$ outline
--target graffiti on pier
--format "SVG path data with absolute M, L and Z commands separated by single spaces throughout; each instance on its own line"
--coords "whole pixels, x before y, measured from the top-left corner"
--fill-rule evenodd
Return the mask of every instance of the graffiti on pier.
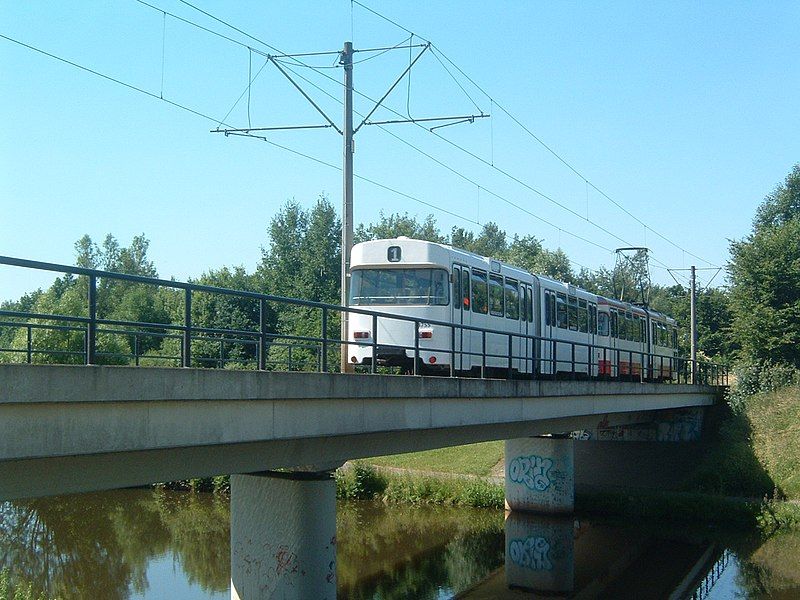
M 554 462 L 551 459 L 532 455 L 528 456 L 520 456 L 513 459 L 509 466 L 509 477 L 511 481 L 527 486 L 529 489 L 542 492 L 549 488 L 551 483 L 548 473 Z
M 550 543 L 543 537 L 529 537 L 525 539 L 511 540 L 509 547 L 509 554 L 513 563 L 521 567 L 538 571 L 543 570 L 550 571 L 553 567 L 549 557 Z

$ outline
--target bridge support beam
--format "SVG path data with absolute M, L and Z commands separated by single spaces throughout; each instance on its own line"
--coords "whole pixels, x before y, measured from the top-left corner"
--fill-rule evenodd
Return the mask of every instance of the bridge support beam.
M 554 437 L 532 437 L 514 439 L 505 441 L 505 489 L 506 509 L 513 511 L 523 511 L 554 514 L 571 514 L 574 508 L 574 440 Z
M 268 472 L 259 474 L 231 475 L 231 600 L 258 600 L 270 598 L 295 599 L 317 598 L 334 600 L 336 596 L 336 509 L 335 484 L 331 472 Z

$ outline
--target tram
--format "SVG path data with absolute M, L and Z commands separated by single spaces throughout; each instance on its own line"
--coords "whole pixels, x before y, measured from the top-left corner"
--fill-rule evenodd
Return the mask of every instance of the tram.
M 660 313 L 600 296 L 572 285 L 530 273 L 512 265 L 442 244 L 402 237 L 365 242 L 354 246 L 351 255 L 351 275 L 349 305 L 397 317 L 350 313 L 347 352 L 350 364 L 392 366 L 411 372 L 418 356 L 417 372 L 430 373 L 454 371 L 459 374 L 507 377 L 564 377 L 666 380 L 676 375 L 677 337 L 675 320 Z

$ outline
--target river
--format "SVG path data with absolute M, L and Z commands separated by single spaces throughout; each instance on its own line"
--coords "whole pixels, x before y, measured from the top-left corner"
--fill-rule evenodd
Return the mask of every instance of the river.
M 699 523 L 687 527 L 655 522 L 622 523 L 592 518 L 505 517 L 503 511 L 439 507 L 386 506 L 381 504 L 339 502 L 337 522 L 338 553 L 337 557 L 338 599 L 442 599 L 456 597 L 468 600 L 551 597 L 667 598 L 671 595 L 701 598 L 800 598 L 800 533 L 778 534 L 764 540 L 755 532 L 724 532 Z M 121 490 L 0 504 L 0 569 L 17 585 L 63 600 L 90 598 L 152 600 L 205 600 L 230 598 L 230 511 L 227 499 L 204 494 L 142 490 Z

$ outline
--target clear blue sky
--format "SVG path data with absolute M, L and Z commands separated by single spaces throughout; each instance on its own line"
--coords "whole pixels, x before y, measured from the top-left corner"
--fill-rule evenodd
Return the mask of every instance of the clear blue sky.
M 365 126 L 356 136 L 355 172 L 467 219 L 461 219 L 360 180 L 355 187 L 356 222 L 374 222 L 381 211 L 435 216 L 443 230 L 493 220 L 511 234 L 536 235 L 549 248 L 561 247 L 576 263 L 594 268 L 613 265 L 613 254 L 570 236 L 569 231 L 611 249 L 625 244 L 588 224 L 585 215 L 631 244 L 651 247 L 654 261 L 676 268 L 708 265 L 659 238 L 652 229 L 714 265 L 725 264 L 729 240 L 746 236 L 756 206 L 800 159 L 800 2 L 537 3 L 533 2 L 363 2 L 431 42 L 497 101 L 587 178 L 649 227 L 650 231 L 594 191 L 501 112 L 488 97 L 458 75 L 467 97 L 430 52 L 413 69 L 410 89 L 404 80 L 386 102 L 397 111 L 419 117 L 474 113 L 479 108 L 493 117 L 436 132 L 496 166 L 495 170 L 413 124 L 389 126 L 391 131 L 470 179 L 457 176 L 376 127 Z M 109 232 L 126 245 L 134 234 L 145 233 L 161 276 L 183 279 L 226 264 L 255 268 L 270 219 L 289 198 L 309 207 L 322 192 L 341 206 L 341 172 L 261 142 L 209 133 L 217 124 L 0 38 L 0 254 L 71 264 L 74 242 L 87 232 L 98 242 Z M 250 51 L 130 0 L 107 2 L 4 1 L 0 6 L 0 33 L 221 120 L 247 86 Z M 409 34 L 347 0 L 272 2 L 195 1 L 196 5 L 285 52 L 337 50 L 350 38 L 357 49 L 398 44 Z M 270 64 L 250 87 L 250 122 L 255 126 L 322 123 L 321 118 Z M 407 49 L 384 54 L 355 66 L 355 89 L 378 99 L 409 62 Z M 333 130 L 270 133 L 271 140 L 335 165 L 341 164 L 341 138 Z M 296 70 L 335 98 L 305 85 L 337 123 L 341 118 L 341 70 Z M 150 0 L 154 5 L 262 50 L 270 50 L 175 0 Z M 0 270 L 0 298 L 13 298 L 50 280 L 5 267 Z M 246 95 L 225 122 L 243 128 L 248 122 Z M 574 216 L 525 188 L 534 187 L 582 216 Z M 488 190 L 557 226 L 549 225 L 491 195 Z M 304 59 L 317 66 L 333 66 L 335 56 Z M 655 282 L 672 282 L 663 268 L 652 269 Z M 356 95 L 356 111 L 366 114 L 370 101 Z M 264 57 L 252 53 L 252 74 L 262 67 Z M 379 111 L 374 119 L 396 118 L 391 112 Z M 522 181 L 525 187 L 498 172 L 499 168 Z

